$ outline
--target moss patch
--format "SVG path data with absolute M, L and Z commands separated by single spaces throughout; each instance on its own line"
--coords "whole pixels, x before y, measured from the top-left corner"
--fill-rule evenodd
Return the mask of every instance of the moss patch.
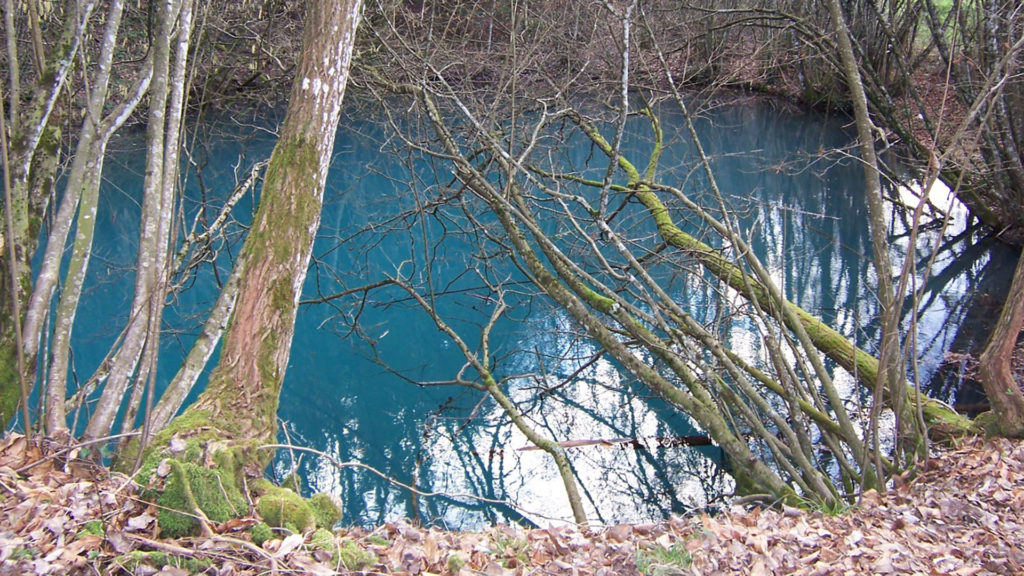
M 261 496 L 275 489 L 276 487 L 271 481 L 265 478 L 260 478 L 249 484 L 254 495 Z
M 192 408 L 173 420 L 166 428 L 155 435 L 150 445 L 145 448 L 138 479 L 155 487 L 144 492 L 144 496 L 154 501 L 163 508 L 158 518 L 163 535 L 172 538 L 197 534 L 200 526 L 196 511 L 200 510 L 210 521 L 219 523 L 248 513 L 248 504 L 240 489 L 244 472 L 242 466 L 254 450 L 251 444 L 229 442 L 230 436 L 211 423 L 211 411 Z M 118 467 L 123 471 L 135 461 L 138 450 L 138 443 L 133 443 L 117 458 Z M 171 469 L 161 488 L 158 477 L 153 475 L 164 461 Z
M 317 527 L 329 530 L 333 528 L 341 519 L 342 515 L 341 502 L 332 495 L 325 493 L 319 493 L 312 496 L 308 501 L 314 515 Z
M 310 539 L 310 544 L 316 548 L 331 553 L 333 562 L 336 566 L 339 560 L 339 547 L 336 542 L 334 534 L 328 530 L 322 529 L 316 529 Z
M 101 520 L 91 520 L 83 525 L 81 529 L 76 536 L 76 540 L 88 536 L 104 536 L 104 528 Z
M 293 472 L 289 474 L 281 481 L 280 486 L 290 489 L 299 494 L 301 494 L 303 484 L 302 479 L 298 473 L 299 472 Z
M 251 527 L 249 531 L 253 543 L 261 547 L 265 542 L 274 538 L 275 534 L 272 528 L 263 522 L 259 522 Z
M 277 527 L 294 528 L 301 532 L 311 529 L 317 524 L 312 507 L 296 493 L 286 488 L 278 487 L 272 487 L 266 493 L 262 495 L 257 503 L 257 511 L 264 521 L 271 527 Z
M 317 529 L 310 538 L 310 545 L 321 550 L 331 553 L 332 561 L 335 568 L 342 568 L 349 571 L 360 571 L 372 566 L 377 563 L 377 557 L 371 552 L 364 549 L 354 541 L 345 539 L 340 541 L 330 530 Z
M 938 403 L 930 402 L 922 405 L 922 409 L 928 428 L 929 435 L 933 440 L 944 441 L 980 433 L 983 434 L 988 431 L 991 424 L 986 418 L 986 414 L 981 414 L 974 421 L 951 410 L 943 408 Z
M 357 571 L 363 570 L 376 564 L 377 558 L 374 554 L 364 549 L 352 540 L 342 540 L 338 546 L 338 556 L 336 564 L 341 566 L 348 570 Z
M 331 553 L 332 561 L 335 568 L 342 568 L 349 571 L 360 571 L 370 567 L 377 563 L 377 558 L 375 554 L 362 548 L 359 544 L 351 540 L 340 540 L 330 531 L 323 529 L 317 529 L 310 538 L 310 545 L 321 550 Z
M 123 557 L 119 563 L 125 567 L 134 570 L 142 565 L 160 569 L 168 566 L 184 570 L 191 574 L 203 573 L 213 566 L 211 560 L 178 556 L 154 551 L 147 552 L 143 551 L 133 551 Z
M 210 521 L 219 523 L 247 513 L 247 503 L 238 488 L 232 473 L 219 468 L 206 468 L 192 463 L 168 460 L 171 470 L 163 491 L 156 502 L 162 507 L 158 517 L 162 535 L 171 538 L 198 534 L 200 526 L 199 521 L 195 517 L 197 507 Z
M 466 560 L 456 552 L 450 554 L 446 562 L 449 572 L 453 574 L 458 574 L 466 564 Z
M 14 418 L 20 399 L 19 381 L 16 366 L 16 351 L 10 340 L 5 337 L 0 342 L 0 429 L 5 429 Z M 4 295 L 8 294 L 3 290 Z
M 974 421 L 975 431 L 984 433 L 984 435 L 989 437 L 999 435 L 999 419 L 994 411 L 989 410 L 978 415 Z

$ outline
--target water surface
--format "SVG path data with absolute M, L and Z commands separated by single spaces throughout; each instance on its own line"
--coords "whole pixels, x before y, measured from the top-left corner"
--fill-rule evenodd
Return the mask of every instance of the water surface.
M 283 440 L 325 452 L 337 461 L 364 463 L 394 480 L 437 495 L 419 497 L 363 468 L 336 468 L 326 457 L 281 451 L 270 471 L 280 477 L 296 466 L 311 490 L 337 493 L 345 502 L 345 523 L 377 524 L 403 515 L 462 529 L 502 520 L 539 523 L 572 518 L 551 458 L 533 449 L 491 400 L 475 389 L 435 384 L 456 377 L 465 360 L 419 307 L 397 290 L 376 291 L 366 301 L 332 295 L 397 274 L 425 275 L 428 261 L 441 312 L 464 334 L 477 337 L 491 307 L 476 234 L 455 210 L 437 209 L 435 217 L 419 220 L 411 215 L 418 204 L 451 183 L 450 168 L 395 148 L 393 134 L 363 111 L 350 114 L 340 129 L 326 193 L 327 202 L 299 317 L 279 412 Z M 509 290 L 513 310 L 491 335 L 500 374 L 535 426 L 557 441 L 616 440 L 569 450 L 591 519 L 600 522 L 649 521 L 709 505 L 730 488 L 715 446 L 677 446 L 673 439 L 698 435 L 687 418 L 654 397 L 577 334 L 568 317 L 523 287 Z M 841 120 L 754 103 L 711 110 L 697 123 L 720 185 L 755 249 L 789 298 L 870 349 L 877 336 L 869 239 L 860 168 L 839 152 L 851 145 Z M 91 375 L 120 329 L 130 300 L 143 161 L 141 133 L 129 133 L 112 144 L 115 155 L 106 168 L 96 252 L 73 341 L 76 375 Z M 915 316 L 921 328 L 913 374 L 926 386 L 976 309 L 971 298 L 999 283 L 987 280 L 1004 267 L 958 216 L 943 234 L 929 224 L 913 252 L 922 269 L 935 248 L 939 250 L 919 307 L 907 302 L 906 322 Z M 192 127 L 195 138 L 183 207 L 187 226 L 197 214 L 211 220 L 236 180 L 271 151 L 276 117 L 219 119 Z M 182 284 L 168 311 L 158 380 L 165 385 L 184 356 L 245 232 L 240 224 L 212 245 L 211 257 L 177 279 Z M 658 176 L 701 198 L 707 190 L 678 115 L 667 109 L 661 119 L 669 142 Z M 723 311 L 722 295 L 708 282 L 667 277 L 666 281 L 691 310 Z M 573 168 L 605 166 L 587 143 L 575 140 L 551 153 Z M 894 256 L 906 249 L 906 212 L 891 210 Z M 738 323 L 728 335 L 733 348 L 755 354 L 760 344 Z M 650 145 L 642 124 L 637 123 L 624 149 L 642 159 Z M 251 196 L 240 203 L 233 215 L 244 225 L 256 206 Z M 939 378 L 938 392 L 953 400 L 958 379 Z M 679 212 L 679 220 L 699 234 L 701 225 Z M 506 276 L 513 285 L 524 278 L 511 268 Z

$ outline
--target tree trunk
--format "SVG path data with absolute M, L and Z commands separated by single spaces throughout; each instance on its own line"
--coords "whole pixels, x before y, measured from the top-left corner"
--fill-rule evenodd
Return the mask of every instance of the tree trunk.
M 170 260 L 170 237 L 179 177 L 180 128 L 184 104 L 188 46 L 190 41 L 192 18 L 192 0 L 171 0 L 162 4 L 158 11 L 160 25 L 159 36 L 153 48 L 154 63 L 146 141 L 147 159 L 134 296 L 120 348 L 114 356 L 107 381 L 85 433 L 87 437 L 96 438 L 109 434 L 114 420 L 124 403 L 123 399 L 131 382 L 146 382 L 149 366 L 140 368 L 140 360 L 145 349 L 158 346 L 160 323 L 165 295 L 164 285 Z M 130 405 L 125 414 L 126 424 L 131 425 L 135 413 Z M 136 400 L 142 397 L 138 389 L 131 396 Z
M 874 424 L 883 402 L 883 393 L 888 396 L 889 404 L 897 416 L 897 448 L 910 458 L 914 455 L 925 456 L 924 431 L 918 427 L 914 407 L 907 400 L 899 333 L 899 309 L 893 284 L 884 203 L 882 196 L 879 164 L 874 145 L 875 128 L 868 111 L 868 104 L 857 60 L 839 0 L 829 0 L 828 5 L 845 78 L 853 107 L 865 182 L 865 194 L 869 215 L 869 227 L 872 239 L 873 260 L 878 284 L 877 289 L 881 319 L 881 332 L 879 350 L 880 373 L 876 377 L 872 418 Z
M 767 288 L 756 278 L 750 275 L 722 253 L 678 227 L 673 219 L 673 215 L 653 190 L 673 191 L 670 187 L 661 186 L 653 182 L 646 182 L 632 191 L 633 195 L 648 211 L 663 241 L 697 259 L 704 268 L 744 296 L 762 307 L 785 306 L 792 312 L 780 315 L 791 330 L 805 330 L 813 346 L 858 379 L 862 384 L 870 389 L 874 387 L 880 374 L 884 373 L 877 358 L 862 350 L 847 338 L 818 318 L 786 299 L 774 299 Z M 920 405 L 926 422 L 937 425 L 931 429 L 941 436 L 957 436 L 972 431 L 972 422 L 943 402 L 929 398 L 904 380 L 899 380 L 910 405 Z M 618 163 L 635 184 L 642 181 L 639 170 L 627 159 L 619 155 Z M 581 125 L 593 142 L 607 152 L 611 147 L 591 125 Z
M 24 335 L 24 345 L 31 364 L 36 355 L 44 317 L 53 294 L 66 240 L 71 228 L 76 205 L 78 209 L 74 247 L 66 275 L 65 288 L 58 305 L 50 368 L 50 382 L 46 389 L 46 430 L 51 434 L 67 428 L 64 402 L 70 350 L 70 337 L 91 254 L 103 162 L 107 143 L 114 130 L 114 125 L 104 129 L 101 120 L 107 100 L 110 73 L 123 9 L 123 1 L 113 1 L 110 6 L 103 35 L 103 41 L 87 109 L 67 186 L 47 244 L 46 255 L 31 298 Z
M 346 0 L 337 3 L 315 0 L 309 4 L 301 59 L 290 97 L 288 110 L 269 164 L 257 212 L 236 264 L 243 267 L 235 309 L 224 336 L 220 362 L 211 375 L 209 384 L 198 400 L 168 426 L 168 433 L 184 428 L 195 429 L 210 426 L 218 431 L 217 438 L 245 447 L 245 461 L 265 465 L 266 458 L 257 458 L 250 449 L 274 440 L 277 405 L 290 351 L 297 308 L 320 218 L 324 186 L 331 157 L 353 50 L 353 46 L 362 0 Z M 170 439 L 167 433 L 156 439 L 154 450 Z
M 158 403 L 147 416 L 151 430 L 161 430 L 168 424 L 179 410 L 207 365 L 220 341 L 236 302 L 241 267 L 236 265 L 224 286 L 200 333 L 178 371 L 162 394 Z
M 0 283 L 0 300 L 6 304 L 0 313 L 0 428 L 4 428 L 13 415 L 20 388 L 20 376 L 15 368 L 22 344 L 21 334 L 14 329 L 21 319 L 12 317 L 6 303 L 18 301 L 19 316 L 24 314 L 31 285 L 31 260 L 38 242 L 38 234 L 44 202 L 32 196 L 45 192 L 38 186 L 47 186 L 53 174 L 38 174 L 57 169 L 60 150 L 59 122 L 55 121 L 54 112 L 68 76 L 75 62 L 90 19 L 97 4 L 93 1 L 79 2 L 68 0 L 62 34 L 26 105 L 11 111 L 13 130 L 7 146 L 7 164 L 4 169 L 10 194 L 5 206 L 11 225 L 3 240 L 13 246 L 14 258 L 0 257 L 0 277 L 16 279 L 13 287 L 8 281 Z M 18 33 L 5 27 L 5 33 L 13 37 Z M 9 67 L 17 66 L 13 61 Z
M 1010 290 L 997 323 L 980 357 L 979 366 L 982 384 L 990 401 L 994 413 L 997 432 L 1002 435 L 1012 437 L 1024 437 L 1024 393 L 1019 382 L 1015 380 L 1012 364 L 1013 353 L 1016 347 L 1017 338 L 1024 324 L 1024 255 L 1018 261 Z

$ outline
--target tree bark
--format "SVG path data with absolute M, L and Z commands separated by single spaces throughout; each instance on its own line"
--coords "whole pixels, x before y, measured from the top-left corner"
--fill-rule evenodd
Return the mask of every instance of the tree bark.
M 122 432 L 133 430 L 144 394 L 147 398 L 147 420 L 153 399 L 160 344 L 160 334 L 172 263 L 173 239 L 175 234 L 172 226 L 176 212 L 176 199 L 179 194 L 183 120 L 183 115 L 188 96 L 188 76 L 194 4 L 194 0 L 183 0 L 178 2 L 177 30 L 170 58 L 170 88 L 166 114 L 167 127 L 165 136 L 163 169 L 158 222 L 157 244 L 152 265 L 149 270 L 152 293 L 147 303 L 148 324 L 145 328 L 145 345 L 142 351 L 142 365 L 137 369 L 133 388 L 122 424 Z M 145 427 L 147 434 L 151 428 Z
M 1024 437 L 1024 393 L 1019 382 L 1015 380 L 1012 364 L 1013 353 L 1016 347 L 1017 338 L 1024 326 L 1024 257 L 1020 257 L 1016 267 L 1010 290 L 997 323 L 979 359 L 979 367 L 982 384 L 990 401 L 995 418 L 995 425 L 999 434 L 1010 437 Z
M 297 308 L 320 218 L 325 184 L 353 52 L 355 33 L 360 16 L 361 0 L 345 0 L 336 3 L 314 0 L 309 6 L 303 40 L 303 50 L 280 137 L 270 159 L 257 212 L 236 264 L 243 267 L 235 309 L 225 334 L 219 365 L 212 372 L 207 388 L 179 419 L 186 422 L 204 421 L 218 429 L 224 439 L 242 443 L 272 443 L 278 399 L 289 356 Z
M 16 127 L 8 141 L 8 161 L 5 171 L 10 190 L 10 200 L 5 208 L 10 216 L 11 227 L 4 240 L 13 246 L 15 258 L 0 258 L 0 277 L 17 279 L 12 287 L 8 282 L 0 283 L 0 302 L 18 301 L 19 314 L 24 314 L 31 285 L 31 259 L 38 244 L 38 234 L 44 202 L 32 196 L 45 192 L 39 186 L 49 185 L 52 175 L 39 172 L 55 171 L 58 166 L 60 134 L 59 122 L 55 122 L 54 111 L 69 74 L 74 65 L 96 3 L 92 1 L 79 2 L 68 0 L 62 33 L 44 70 L 40 73 L 30 101 L 11 114 L 18 114 L 10 123 Z M 14 407 L 20 394 L 20 376 L 15 368 L 23 341 L 15 326 L 21 319 L 15 320 L 5 307 L 0 313 L 0 428 L 5 427 L 14 412 Z M 4 29 L 12 37 L 18 31 Z
M 893 284 L 886 219 L 881 189 L 880 169 L 874 145 L 876 128 L 869 115 L 867 98 L 861 77 L 860 70 L 839 0 L 829 0 L 828 5 L 842 65 L 842 70 L 853 108 L 865 181 L 865 194 L 869 215 L 869 227 L 872 239 L 873 261 L 877 279 L 877 294 L 881 318 L 881 330 L 879 350 L 879 363 L 881 371 L 876 377 L 872 415 L 873 424 L 886 394 L 897 419 L 897 447 L 909 456 L 915 454 L 925 456 L 924 432 L 917 425 L 914 408 L 907 400 L 899 331 L 899 309 Z
M 78 209 L 74 247 L 66 275 L 65 289 L 58 304 L 50 373 L 50 384 L 46 389 L 46 429 L 50 434 L 67 428 L 64 403 L 70 348 L 70 337 L 91 254 L 101 176 L 106 146 L 114 129 L 104 130 L 101 121 L 106 103 L 114 52 L 123 10 L 123 1 L 117 0 L 110 4 L 104 28 L 102 45 L 82 126 L 70 175 L 60 207 L 47 243 L 46 256 L 29 302 L 26 320 L 23 345 L 32 366 L 38 349 L 42 320 L 53 294 L 66 240 L 71 228 L 76 205 Z
M 170 184 L 164 181 L 164 169 L 169 146 L 177 146 L 178 142 L 170 144 L 165 137 L 169 122 L 167 104 L 171 88 L 170 77 L 170 61 L 172 33 L 182 2 L 173 0 L 164 0 L 156 6 L 157 30 L 151 50 L 154 54 L 154 70 L 150 93 L 149 112 L 146 135 L 146 163 L 138 256 L 133 301 L 121 345 L 114 357 L 108 380 L 86 431 L 86 437 L 96 438 L 107 434 L 122 404 L 121 400 L 136 366 L 144 344 L 149 325 L 150 300 L 156 293 L 155 281 L 164 260 L 159 257 L 160 236 L 164 228 L 160 220 L 171 217 L 164 205 Z M 55 384 L 51 378 L 50 389 Z

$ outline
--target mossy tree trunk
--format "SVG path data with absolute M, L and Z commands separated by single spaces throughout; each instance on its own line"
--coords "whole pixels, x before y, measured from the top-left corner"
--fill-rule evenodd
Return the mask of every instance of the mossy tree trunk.
M 1012 361 L 1018 337 L 1024 324 L 1024 256 L 1018 262 L 1008 296 L 1003 306 L 1001 314 L 980 358 L 979 367 L 983 386 L 988 396 L 994 413 L 996 430 L 999 434 L 1012 437 L 1024 437 L 1024 393 L 1019 382 L 1015 379 Z
M 796 502 L 796 493 L 780 476 L 778 471 L 756 456 L 742 436 L 736 433 L 705 383 L 655 334 L 636 318 L 639 312 L 590 288 L 574 266 L 542 230 L 521 189 L 513 183 L 499 189 L 460 154 L 460 147 L 441 114 L 434 95 L 418 87 L 391 86 L 396 91 L 416 94 L 424 107 L 446 155 L 453 163 L 458 178 L 492 210 L 524 267 L 532 276 L 531 282 L 570 315 L 612 357 L 637 377 L 640 382 L 694 419 L 737 465 L 731 471 L 741 491 L 768 495 L 773 500 Z M 650 364 L 652 358 L 665 363 L 671 376 L 667 376 Z M 639 352 L 620 338 L 620 327 L 644 352 Z M 503 404 L 505 412 L 515 419 L 515 411 Z M 530 438 L 538 447 L 545 449 L 543 440 Z M 514 170 L 509 162 L 501 168 Z M 815 495 L 828 500 L 831 494 Z M 609 325 L 603 318 L 613 318 Z
M 280 137 L 270 159 L 257 212 L 236 264 L 243 267 L 235 308 L 224 337 L 220 361 L 212 373 L 207 387 L 194 404 L 167 426 L 169 431 L 195 432 L 197 428 L 212 428 L 219 439 L 238 446 L 245 454 L 246 463 L 262 466 L 267 460 L 248 448 L 273 441 L 278 400 L 289 356 L 297 307 L 320 218 L 324 186 L 333 149 L 361 6 L 361 0 L 334 2 L 315 0 L 309 3 L 303 41 L 303 48 Z M 170 438 L 166 433 L 157 437 L 153 451 Z
M 8 112 L 10 138 L 6 140 L 4 175 L 9 193 L 4 204 L 5 216 L 10 226 L 4 226 L 4 249 L 0 262 L 2 311 L 0 315 L 0 429 L 5 427 L 14 415 L 23 376 L 16 367 L 20 364 L 31 365 L 30 358 L 21 363 L 23 340 L 19 330 L 31 288 L 31 259 L 37 246 L 41 221 L 59 163 L 60 123 L 57 119 L 59 97 L 76 62 L 88 25 L 96 9 L 95 1 L 77 2 L 72 0 L 67 3 L 61 34 L 49 55 L 43 54 L 41 44 L 35 44 L 30 64 L 25 64 L 19 56 L 18 42 L 7 42 L 7 75 L 13 89 L 10 94 L 12 107 Z M 16 39 L 23 24 L 38 31 L 38 22 L 21 23 L 11 4 L 5 4 L 4 31 L 7 39 Z M 23 79 L 20 74 L 33 70 L 33 89 L 25 102 L 15 98 Z
M 789 329 L 806 331 L 811 345 L 854 376 L 869 390 L 875 386 L 882 371 L 878 359 L 855 345 L 852 341 L 818 318 L 787 299 L 773 297 L 768 288 L 757 278 L 748 273 L 720 251 L 688 233 L 677 225 L 670 210 L 654 191 L 666 193 L 677 198 L 683 196 L 682 191 L 659 183 L 643 180 L 637 167 L 622 155 L 616 159 L 620 167 L 631 179 L 630 191 L 649 213 L 657 227 L 660 238 L 668 245 L 681 250 L 698 260 L 703 267 L 746 298 L 767 310 L 777 306 L 787 309 L 781 316 Z M 904 380 L 900 380 L 910 405 L 920 406 L 927 424 L 936 423 L 942 425 L 934 432 L 943 436 L 959 436 L 972 430 L 971 421 L 943 402 L 925 396 Z M 606 153 L 610 153 L 610 145 L 592 125 L 582 121 L 581 126 L 588 137 Z M 699 206 L 690 203 L 688 209 L 699 212 Z M 575 180 L 596 187 L 600 183 Z

